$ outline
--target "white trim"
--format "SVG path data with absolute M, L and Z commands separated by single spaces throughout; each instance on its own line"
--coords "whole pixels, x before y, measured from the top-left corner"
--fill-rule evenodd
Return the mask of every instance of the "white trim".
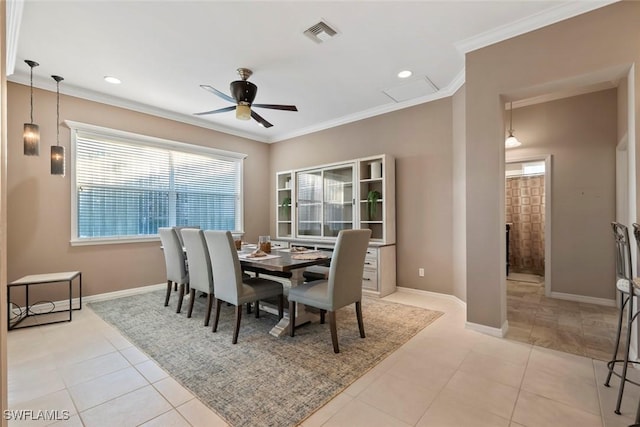
M 601 0 L 599 1 L 579 1 L 567 3 L 548 9 L 528 17 L 509 23 L 474 36 L 454 43 L 454 45 L 459 52 L 464 54 L 523 34 L 588 12 L 616 2 L 619 0 Z
M 500 338 L 504 338 L 508 331 L 509 325 L 506 319 L 501 328 L 490 327 L 485 325 L 475 323 L 467 321 L 465 323 L 465 328 L 488 335 Z
M 396 288 L 396 292 L 403 293 L 426 296 L 448 300 L 456 303 L 462 307 L 466 307 L 466 303 L 454 295 L 429 291 L 397 286 Z
M 417 98 L 400 103 L 390 103 L 336 119 L 327 121 L 287 133 L 275 134 L 271 136 L 259 135 L 213 124 L 207 120 L 154 107 L 148 105 L 79 88 L 67 84 L 59 90 L 63 94 L 151 115 L 216 131 L 260 142 L 273 143 L 327 129 L 421 104 L 452 96 L 465 82 L 465 67 L 460 71 L 448 85 L 436 93 Z M 55 92 L 56 88 L 50 81 L 41 77 L 34 76 L 34 87 Z M 29 86 L 29 73 L 21 72 L 11 76 L 8 81 Z
M 160 240 L 158 236 L 151 236 L 149 237 L 124 237 L 120 238 L 116 237 L 108 238 L 73 238 L 69 241 L 71 246 L 82 246 L 101 245 L 116 244 L 139 243 L 159 242 Z M 72 225 L 73 225 L 75 221 L 72 221 Z
M 165 282 L 160 284 L 150 285 L 105 293 L 83 297 L 83 303 L 88 303 L 108 300 L 145 293 L 166 288 L 167 284 Z M 48 303 L 31 306 L 30 311 L 37 313 L 45 313 L 49 311 L 50 307 Z M 67 300 L 55 301 L 54 302 L 56 310 L 68 310 L 69 300 Z M 73 298 L 72 303 L 74 307 L 78 307 L 79 303 L 79 298 Z M 24 307 L 20 307 L 21 310 L 24 310 Z
M 6 5 L 6 76 L 10 75 L 14 73 L 18 48 L 18 42 L 24 6 L 24 0 L 7 0 Z
M 234 160 L 241 160 L 247 158 L 247 154 L 235 152 L 209 147 L 155 137 L 89 124 L 68 120 L 63 121 L 72 131 L 96 134 L 102 138 L 109 140 L 117 140 L 121 139 L 125 142 L 132 141 L 144 145 L 165 148 L 176 148 L 182 151 L 188 151 L 194 153 L 202 153 L 210 155 L 214 155 Z
M 269 142 L 277 142 L 343 125 L 380 115 L 407 108 L 444 98 L 453 96 L 464 83 L 465 79 L 465 69 L 464 66 L 461 70 L 447 86 L 435 93 L 398 103 L 386 104 L 335 119 L 323 122 L 291 132 L 275 135 L 267 140 Z
M 60 94 L 71 96 L 146 114 L 196 126 L 260 142 L 269 142 L 269 138 L 266 136 L 238 130 L 216 124 L 204 119 L 194 116 L 175 112 L 133 101 L 77 87 L 70 84 L 65 84 L 60 89 Z M 43 77 L 34 75 L 33 79 L 34 87 L 44 90 L 55 92 L 56 90 L 55 81 L 53 84 L 48 80 Z M 19 72 L 7 77 L 8 81 L 29 86 L 30 82 L 30 76 L 28 72 Z M 262 129 L 258 125 L 258 129 Z
M 76 172 L 77 146 L 78 132 L 81 137 L 96 138 L 112 142 L 129 144 L 133 141 L 137 144 L 204 155 L 211 156 L 230 162 L 238 162 L 240 195 L 238 202 L 238 213 L 240 220 L 240 230 L 232 230 L 234 234 L 244 233 L 244 159 L 249 155 L 241 153 L 160 138 L 68 120 L 64 120 L 65 125 L 70 128 L 70 149 L 72 166 L 70 175 L 71 207 L 71 213 L 70 217 L 71 227 L 70 246 L 79 246 L 155 242 L 159 240 L 159 236 L 134 236 L 82 238 L 78 237 L 78 209 Z
M 599 305 L 612 307 L 616 307 L 616 300 L 612 299 L 600 298 L 580 295 L 557 292 L 551 292 L 550 297 L 558 299 L 572 301 L 582 303 L 587 303 Z

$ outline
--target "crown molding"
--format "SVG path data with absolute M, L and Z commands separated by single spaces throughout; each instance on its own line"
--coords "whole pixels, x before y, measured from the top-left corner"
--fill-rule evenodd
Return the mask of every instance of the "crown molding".
M 392 112 L 429 102 L 448 97 L 453 96 L 460 87 L 464 84 L 465 78 L 465 68 L 463 68 L 446 87 L 432 94 L 399 103 L 386 104 L 353 114 L 341 117 L 337 119 L 324 122 L 294 131 L 274 136 L 269 142 L 278 142 L 316 132 L 339 126 L 357 121 Z
M 267 138 L 261 135 L 241 131 L 227 127 L 213 124 L 203 119 L 184 114 L 174 112 L 155 107 L 145 104 L 77 87 L 70 84 L 65 84 L 60 89 L 60 93 L 62 94 L 126 109 L 146 114 L 204 128 L 239 137 L 260 142 L 270 142 Z M 43 90 L 55 92 L 56 88 L 55 82 L 49 80 L 39 76 L 34 76 L 33 86 Z M 29 86 L 29 76 L 24 73 L 16 73 L 7 77 L 8 81 Z
M 464 54 L 520 35 L 576 16 L 608 5 L 620 1 L 618 0 L 598 0 L 596 1 L 576 1 L 559 5 L 528 17 L 512 22 L 469 38 L 453 43 L 458 51 Z
M 6 74 L 10 75 L 14 73 L 18 46 L 19 31 L 24 7 L 24 0 L 10 0 L 6 2 L 6 49 Z
M 446 87 L 435 93 L 400 103 L 387 104 L 367 110 L 314 125 L 291 132 L 275 135 L 268 137 L 212 124 L 208 121 L 187 115 L 173 112 L 144 104 L 80 88 L 67 84 L 60 88 L 60 93 L 66 95 L 127 109 L 216 131 L 264 143 L 273 143 L 312 133 L 361 120 L 444 98 L 451 96 L 464 84 L 465 72 L 464 67 Z M 39 76 L 34 76 L 34 87 L 44 90 L 55 92 L 56 86 L 54 82 Z M 6 79 L 12 82 L 29 86 L 29 76 L 25 73 L 20 72 L 12 75 Z

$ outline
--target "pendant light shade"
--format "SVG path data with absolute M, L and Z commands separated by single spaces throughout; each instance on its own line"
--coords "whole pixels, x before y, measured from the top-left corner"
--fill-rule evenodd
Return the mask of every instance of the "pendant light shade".
M 57 91 L 57 99 L 56 122 L 56 145 L 51 147 L 51 174 L 56 175 L 65 176 L 65 156 L 64 147 L 59 145 L 59 128 L 60 116 L 59 109 L 60 105 L 59 88 L 60 81 L 65 80 L 59 76 L 53 75 L 52 78 L 56 81 Z
M 505 147 L 508 148 L 513 148 L 522 145 L 522 143 L 513 135 L 512 118 L 513 111 L 512 110 L 512 102 L 510 102 L 510 121 L 509 136 L 506 138 L 505 143 Z
M 30 68 L 30 123 L 24 123 L 23 140 L 23 147 L 24 155 L 31 156 L 39 156 L 39 147 L 40 139 L 39 126 L 34 123 L 33 116 L 33 68 L 39 65 L 37 62 L 29 60 L 24 60 Z

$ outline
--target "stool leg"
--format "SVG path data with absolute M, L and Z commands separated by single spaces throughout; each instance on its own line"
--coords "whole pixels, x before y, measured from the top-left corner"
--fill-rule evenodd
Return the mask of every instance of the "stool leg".
M 617 331 L 616 342 L 612 358 L 611 366 L 609 367 L 609 371 L 606 380 L 604 384 L 606 387 L 610 387 L 610 381 L 613 371 L 615 367 L 615 360 L 617 360 L 617 356 L 619 348 L 621 331 L 624 309 L 628 299 L 626 301 L 624 293 L 620 292 L 621 298 L 621 306 L 619 314 L 618 326 Z
M 632 332 L 633 314 L 633 304 L 632 295 L 630 294 L 628 301 L 628 313 L 627 332 L 625 350 L 622 373 L 621 376 L 616 407 L 614 412 L 619 415 L 621 414 L 620 409 L 621 403 L 626 382 L 626 375 L 628 367 L 628 361 L 631 337 Z

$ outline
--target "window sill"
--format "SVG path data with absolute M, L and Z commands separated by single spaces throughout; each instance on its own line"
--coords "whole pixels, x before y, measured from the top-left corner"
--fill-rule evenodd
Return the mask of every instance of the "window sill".
M 110 238 L 96 238 L 74 239 L 70 240 L 70 246 L 88 246 L 99 245 L 120 244 L 139 243 L 158 242 L 160 241 L 159 236 L 152 236 L 150 237 L 146 237 Z

